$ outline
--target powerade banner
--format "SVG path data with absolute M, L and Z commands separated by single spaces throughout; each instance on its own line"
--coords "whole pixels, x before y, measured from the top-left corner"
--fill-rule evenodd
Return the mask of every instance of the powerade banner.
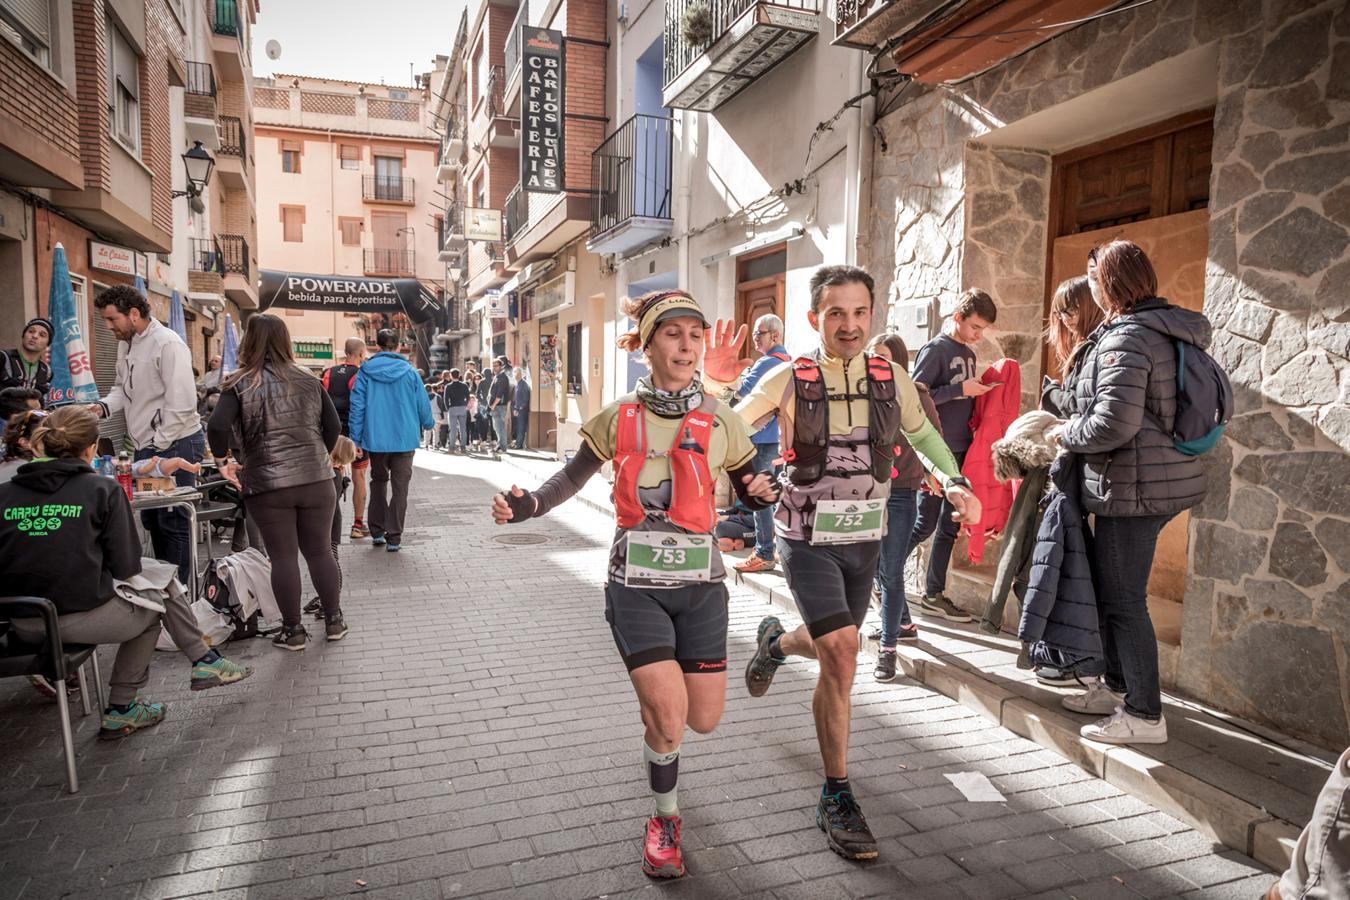
M 351 276 L 306 274 L 262 269 L 260 273 L 260 309 L 265 311 L 272 307 L 328 312 L 333 311 L 387 313 L 405 312 L 414 323 L 427 322 L 440 310 L 440 303 L 414 278 L 383 279 Z
M 563 77 L 562 33 L 558 31 L 521 26 L 522 45 L 521 138 L 521 157 L 520 168 L 523 191 L 558 194 L 563 188 Z

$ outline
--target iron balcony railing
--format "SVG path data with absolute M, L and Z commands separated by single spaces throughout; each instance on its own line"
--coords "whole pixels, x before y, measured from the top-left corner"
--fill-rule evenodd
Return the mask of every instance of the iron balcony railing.
M 459 159 L 463 152 L 464 126 L 463 120 L 453 116 L 447 120 L 445 133 L 442 138 L 440 149 L 440 160 L 444 162 L 450 159 Z M 459 152 L 451 154 L 450 149 L 450 144 L 456 141 L 460 142 Z
M 506 79 L 503 67 L 498 65 L 490 66 L 486 87 L 486 109 L 488 118 L 495 118 L 499 116 L 507 116 L 508 112 L 505 108 L 503 93 Z
M 364 250 L 366 273 L 374 275 L 411 276 L 414 272 L 414 250 L 405 248 L 397 249 L 386 249 L 376 248 Z
M 211 22 L 212 30 L 217 34 L 240 37 L 242 30 L 239 10 L 237 0 L 207 0 L 208 8 L 211 12 Z
M 522 189 L 522 185 L 518 183 L 507 196 L 503 216 L 503 238 L 508 243 L 512 241 L 528 227 L 528 193 Z
M 190 271 L 219 274 L 223 274 L 224 266 L 220 251 L 213 239 L 207 238 L 189 238 L 189 246 L 188 267 Z
M 598 235 L 634 217 L 671 219 L 671 184 L 673 149 L 673 123 L 672 118 L 638 114 L 626 121 L 595 150 L 592 156 L 593 182 L 597 190 L 593 203 L 593 224 Z
M 391 202 L 414 202 L 415 192 L 415 178 L 369 174 L 363 177 L 363 195 L 366 200 L 371 200 Z
M 250 276 L 250 251 L 245 236 L 233 234 L 219 234 L 216 238 L 223 266 L 224 273 L 241 275 L 247 280 Z
M 450 201 L 447 206 L 442 221 L 442 231 L 439 246 L 445 249 L 452 235 L 457 235 L 460 239 L 454 244 L 463 244 L 464 226 L 464 205 L 462 201 Z
M 663 84 L 668 85 L 722 37 L 742 14 L 756 5 L 762 0 L 665 0 Z M 701 4 L 706 5 L 711 15 L 712 25 L 710 38 L 705 44 L 693 45 L 684 40 L 682 23 L 686 12 L 690 7 Z M 775 0 L 767 5 L 819 13 L 819 0 Z
M 511 25 L 508 34 L 504 48 L 504 72 L 508 82 L 513 75 L 520 64 L 521 56 L 520 40 L 522 28 L 527 24 L 528 3 L 521 3 L 517 15 Z
M 186 94 L 214 97 L 218 94 L 213 67 L 208 63 L 185 60 L 186 77 L 185 90 Z
M 239 157 L 242 159 L 245 155 L 245 133 L 241 119 L 233 116 L 218 116 L 220 139 L 219 154 Z

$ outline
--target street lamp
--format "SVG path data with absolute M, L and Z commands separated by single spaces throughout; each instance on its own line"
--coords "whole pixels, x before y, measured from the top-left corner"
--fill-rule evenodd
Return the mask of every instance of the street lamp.
M 201 141 L 194 141 L 194 146 L 182 154 L 187 176 L 187 186 L 185 191 L 173 191 L 170 196 L 196 198 L 202 195 L 209 183 L 214 166 L 214 159 L 204 147 Z

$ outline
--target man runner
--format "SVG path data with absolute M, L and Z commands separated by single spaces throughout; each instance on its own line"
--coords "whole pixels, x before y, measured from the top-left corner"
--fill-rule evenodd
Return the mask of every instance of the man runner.
M 863 269 L 845 266 L 824 266 L 812 276 L 809 322 L 820 334 L 821 351 L 778 366 L 763 377 L 736 410 L 753 427 L 778 414 L 786 466 L 775 520 L 779 552 L 791 592 L 805 624 L 790 633 L 772 615 L 760 622 L 757 649 L 746 670 L 747 691 L 757 697 L 765 694 L 779 666 L 791 655 L 819 659 L 820 673 L 812 707 L 826 778 L 817 807 L 817 821 L 833 851 L 848 859 L 871 859 L 879 850 L 848 783 L 847 764 L 851 689 L 857 666 L 858 630 L 865 617 L 879 553 L 896 444 L 902 433 L 927 467 L 942 479 L 944 491 L 962 521 L 979 521 L 980 504 L 959 472 L 954 458 L 924 413 L 915 387 L 903 368 L 864 352 L 872 319 L 873 280 Z M 735 345 L 730 329 L 718 331 L 715 351 L 705 354 L 705 373 L 723 383 L 736 378 Z
M 349 424 L 350 395 L 357 374 L 366 354 L 366 345 L 360 337 L 349 337 L 344 344 L 344 363 L 325 370 L 322 376 L 323 384 L 334 404 L 339 416 L 342 435 L 350 437 Z M 369 530 L 364 521 L 367 491 L 366 476 L 371 461 L 358 446 L 356 460 L 352 463 L 353 507 L 353 523 L 349 538 L 354 539 L 369 537 Z

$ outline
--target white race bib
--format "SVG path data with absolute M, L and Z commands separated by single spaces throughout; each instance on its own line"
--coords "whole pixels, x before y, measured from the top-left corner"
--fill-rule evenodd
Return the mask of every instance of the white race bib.
M 653 582 L 706 582 L 710 581 L 713 538 L 707 535 L 691 535 L 657 532 L 630 531 L 627 535 L 627 548 L 625 570 L 625 584 L 629 585 Z
M 811 544 L 833 544 L 878 541 L 882 538 L 886 499 L 868 500 L 821 500 L 817 502 L 813 520 Z

